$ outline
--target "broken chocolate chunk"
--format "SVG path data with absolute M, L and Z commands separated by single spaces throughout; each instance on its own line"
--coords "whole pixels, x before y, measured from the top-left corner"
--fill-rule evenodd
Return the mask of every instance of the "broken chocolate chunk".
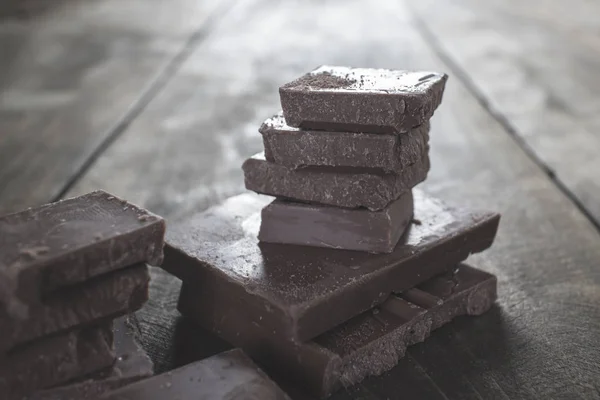
M 249 399 L 266 400 L 290 400 L 287 395 L 239 349 L 234 349 L 187 365 L 172 371 L 129 385 L 100 397 L 99 400 L 119 400 L 123 399 L 134 400 L 163 400 L 167 399 L 188 400 L 206 399 L 223 400 Z
M 391 253 L 412 220 L 413 212 L 413 193 L 409 191 L 380 211 L 371 211 L 364 209 L 350 209 L 293 202 L 282 200 L 276 200 L 262 209 L 261 224 L 258 239 L 264 242 L 303 245 L 339 249 L 366 251 L 372 253 Z
M 373 211 L 381 210 L 425 179 L 430 167 L 428 154 L 423 154 L 421 160 L 406 168 L 399 174 L 382 174 L 372 170 L 349 168 L 338 168 L 316 167 L 294 170 L 287 167 L 266 161 L 262 152 L 246 160 L 243 165 L 246 188 L 258 193 L 300 201 L 350 208 L 363 207 Z
M 105 192 L 97 191 L 82 196 L 61 201 L 0 217 L 0 305 L 13 317 L 27 319 L 29 305 L 55 290 L 85 281 L 96 276 L 141 262 L 159 265 L 162 261 L 165 223 L 163 219 Z
M 378 169 L 386 173 L 393 173 L 400 174 L 403 170 L 420 161 L 423 154 L 428 152 L 428 146 L 430 125 L 428 121 L 404 134 L 378 134 L 307 130 L 287 126 L 281 113 L 266 120 L 259 129 L 263 139 L 266 160 L 293 169 L 313 166 L 367 168 Z
M 432 72 L 417 72 L 331 66 L 322 66 L 296 80 L 282 86 L 279 90 L 281 103 L 286 121 L 288 125 L 305 129 L 371 133 L 402 133 L 422 124 L 431 118 L 441 101 L 448 75 Z
M 276 338 L 302 342 L 315 337 L 384 301 L 390 293 L 406 290 L 456 265 L 470 255 L 487 249 L 493 242 L 500 218 L 498 214 L 450 208 L 415 189 L 414 194 L 414 212 L 416 217 L 427 222 L 419 226 L 413 224 L 391 254 L 372 254 L 361 252 L 269 243 L 258 243 L 257 236 L 261 221 L 260 211 L 271 200 L 249 193 L 230 198 L 220 205 L 192 216 L 171 228 L 168 233 L 163 268 L 194 288 L 198 294 L 197 305 L 204 314 L 208 329 L 217 332 L 230 321 L 251 319 L 252 324 L 240 324 L 240 333 L 254 328 Z

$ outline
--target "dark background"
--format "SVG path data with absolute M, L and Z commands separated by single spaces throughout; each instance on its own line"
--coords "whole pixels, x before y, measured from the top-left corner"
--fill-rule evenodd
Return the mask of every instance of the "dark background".
M 600 3 L 595 1 L 447 0 L 400 1 L 316 0 L 279 1 L 273 0 L 86 0 L 74 1 L 12 0 L 0 6 L 0 214 L 102 188 L 166 217 L 169 224 L 244 190 L 240 166 L 244 159 L 262 148 L 258 125 L 279 109 L 277 86 L 321 64 L 437 70 L 451 75 L 443 101 L 432 122 L 431 145 L 432 169 L 423 189 L 454 204 L 489 208 L 503 213 L 498 239 L 492 249 L 471 259 L 471 264 L 498 275 L 500 297 L 496 307 L 480 318 L 461 318 L 437 332 L 424 344 L 414 346 L 396 369 L 339 395 L 348 398 L 514 399 L 519 398 L 600 398 L 600 288 L 600 177 L 600 95 Z M 154 269 L 150 303 L 139 313 L 144 332 L 144 343 L 160 372 L 220 349 L 200 332 L 179 320 L 175 307 L 179 282 Z

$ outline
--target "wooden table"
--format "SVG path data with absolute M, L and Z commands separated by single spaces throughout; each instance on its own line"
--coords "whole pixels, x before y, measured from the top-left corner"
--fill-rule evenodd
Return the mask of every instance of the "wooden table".
M 481 318 L 461 318 L 433 334 L 425 344 L 414 346 L 394 370 L 341 393 L 334 398 L 545 399 L 600 398 L 600 132 L 600 4 L 592 1 L 534 0 L 377 1 L 376 5 L 357 0 L 246 0 L 99 0 L 63 3 L 26 19 L 3 19 L 0 24 L 0 214 L 102 188 L 140 204 L 174 222 L 244 190 L 240 165 L 245 158 L 262 149 L 257 127 L 278 108 L 277 86 L 320 64 L 439 70 L 451 75 L 443 103 L 433 119 L 431 173 L 423 188 L 450 203 L 495 209 L 504 215 L 494 248 L 470 259 L 470 263 L 499 276 L 499 299 L 495 307 Z M 181 320 L 175 308 L 179 282 L 159 270 L 153 271 L 151 300 L 139 314 L 144 330 L 144 343 L 160 372 L 226 347 Z

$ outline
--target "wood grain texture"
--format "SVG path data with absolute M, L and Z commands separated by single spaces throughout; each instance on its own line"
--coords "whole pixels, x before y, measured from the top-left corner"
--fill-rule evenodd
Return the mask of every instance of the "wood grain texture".
M 366 399 L 428 398 L 439 399 L 480 399 L 599 398 L 600 320 L 600 238 L 590 222 L 527 155 L 463 84 L 451 75 L 442 105 L 434 117 L 431 135 L 432 170 L 424 189 L 455 204 L 489 208 L 503 213 L 498 240 L 490 251 L 472 258 L 472 264 L 499 275 L 499 305 L 480 318 L 461 318 L 409 351 L 409 356 L 390 372 L 336 395 L 335 399 L 361 398 Z M 261 149 L 261 139 L 257 131 L 261 121 L 278 109 L 277 86 L 320 64 L 447 70 L 448 66 L 436 57 L 415 28 L 403 3 L 380 1 L 377 8 L 360 1 L 297 1 L 281 2 L 256 0 L 234 10 L 192 55 L 172 81 L 76 186 L 70 195 L 103 188 L 141 204 L 168 218 L 168 224 L 243 190 L 241 167 L 243 159 Z M 204 335 L 182 325 L 173 306 L 180 285 L 177 280 L 155 269 L 150 302 L 141 313 L 146 345 L 162 371 L 182 362 L 176 355 L 195 336 L 200 344 Z
M 517 137 L 576 199 L 595 220 L 600 228 L 600 180 L 597 173 L 600 169 L 600 134 L 589 126 L 600 110 L 600 80 L 597 73 L 600 68 L 600 24 L 597 17 L 600 13 L 600 3 L 581 0 L 568 3 L 555 0 L 539 0 L 524 2 L 516 0 L 493 0 L 484 2 L 475 0 L 409 2 L 420 22 L 419 26 L 437 50 L 452 63 L 452 70 L 464 76 L 482 96 L 490 109 L 513 130 Z
M 185 48 L 189 38 L 205 24 L 218 2 L 210 1 L 179 0 L 167 3 L 156 0 L 98 0 L 77 2 L 60 2 L 39 17 L 23 20 L 0 20 L 0 129 L 2 133 L 0 151 L 0 214 L 46 202 L 55 198 L 102 144 L 113 135 L 159 83 L 170 62 Z

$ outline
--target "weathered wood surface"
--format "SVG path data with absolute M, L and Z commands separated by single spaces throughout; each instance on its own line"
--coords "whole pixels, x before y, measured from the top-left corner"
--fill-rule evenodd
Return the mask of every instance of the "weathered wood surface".
M 489 107 L 505 124 L 539 161 L 595 220 L 600 228 L 600 135 L 595 120 L 600 110 L 600 80 L 597 75 L 600 70 L 600 3 L 582 0 L 567 2 L 552 0 L 523 1 L 515 0 L 464 0 L 446 1 L 427 0 L 409 2 L 429 43 L 452 64 L 451 70 L 470 82 Z
M 93 1 L 58 2 L 51 7 L 46 3 L 43 13 L 27 19 L 1 19 L 0 25 L 0 214 L 52 200 L 58 197 L 100 149 L 120 132 L 129 119 L 152 97 L 171 73 L 169 67 L 176 63 L 191 39 L 197 39 L 205 26 L 218 11 L 217 1 L 180 0 L 165 2 L 161 0 L 97 0 Z
M 499 236 L 493 249 L 472 259 L 473 264 L 499 275 L 499 305 L 479 319 L 463 318 L 435 333 L 425 344 L 414 347 L 393 371 L 339 394 L 336 398 L 384 399 L 389 398 L 475 399 L 599 398 L 600 332 L 600 237 L 592 224 L 520 146 L 455 75 L 450 80 L 442 107 L 434 116 L 432 138 L 432 171 L 424 188 L 453 203 L 494 209 L 503 213 Z M 422 68 L 453 72 L 432 50 L 415 27 L 403 3 L 381 1 L 377 7 L 358 1 L 301 1 L 279 2 L 258 0 L 245 2 L 225 18 L 207 41 L 201 44 L 166 87 L 103 155 L 69 194 L 76 194 L 103 187 L 166 216 L 170 223 L 243 190 L 240 165 L 244 158 L 261 149 L 260 137 L 256 130 L 262 120 L 278 109 L 278 85 L 322 63 L 401 68 Z M 160 371 L 194 358 L 190 338 L 199 333 L 179 320 L 174 309 L 179 285 L 176 280 L 155 270 L 150 304 L 141 312 L 146 344 Z M 204 355 L 218 349 L 198 343 Z M 532 96 L 526 87 L 520 97 L 527 99 Z M 579 156 L 565 153 L 565 159 L 577 160 Z M 512 86 L 517 96 L 522 85 Z

